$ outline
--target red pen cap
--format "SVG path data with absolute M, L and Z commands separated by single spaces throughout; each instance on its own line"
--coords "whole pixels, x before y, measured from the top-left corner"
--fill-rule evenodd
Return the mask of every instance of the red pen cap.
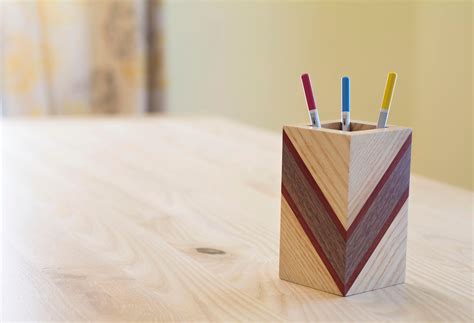
M 312 110 L 317 109 L 316 103 L 313 94 L 310 78 L 308 74 L 304 74 L 300 76 L 302 77 L 301 78 L 305 94 L 307 105 L 309 110 Z

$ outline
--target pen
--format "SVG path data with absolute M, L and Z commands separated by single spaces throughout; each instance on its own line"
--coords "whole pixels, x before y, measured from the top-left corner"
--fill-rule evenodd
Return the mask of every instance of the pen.
M 313 94 L 310 78 L 308 74 L 302 74 L 301 77 L 302 82 L 308 108 L 311 122 L 312 126 L 319 128 L 321 127 L 320 121 L 316 104 Z
M 381 107 L 379 115 L 378 123 L 377 124 L 377 128 L 384 128 L 386 127 L 389 111 L 390 106 L 395 85 L 397 76 L 397 74 L 393 72 L 392 72 L 388 74 L 388 75 Z
M 342 88 L 342 94 L 341 98 L 342 104 L 342 110 L 341 114 L 342 130 L 345 131 L 350 131 L 350 82 L 349 77 L 345 76 L 341 78 Z

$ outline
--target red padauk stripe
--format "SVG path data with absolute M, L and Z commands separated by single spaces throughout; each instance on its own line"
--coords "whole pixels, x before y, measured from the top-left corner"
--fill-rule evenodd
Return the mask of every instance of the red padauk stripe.
M 366 201 L 356 217 L 350 226 L 347 231 L 347 239 L 350 237 L 369 209 L 375 200 L 387 181 L 406 152 L 411 144 L 412 135 L 410 134 L 391 163 L 378 183 Z
M 297 219 L 307 236 L 310 240 L 315 250 L 318 254 L 337 286 L 341 293 L 341 294 L 345 295 L 345 287 L 335 271 L 332 265 L 309 227 L 304 220 L 304 219 L 300 212 L 283 183 L 281 188 L 283 197 L 284 197 Z
M 313 94 L 310 78 L 308 74 L 302 74 L 301 77 L 302 82 L 307 104 L 309 110 L 312 110 L 317 108 L 315 100 Z
M 294 159 L 305 177 L 323 205 L 327 212 L 330 216 L 334 224 L 338 230 L 345 241 L 347 241 L 346 235 L 346 231 L 342 224 L 337 217 L 337 216 L 321 190 L 316 182 L 314 178 L 308 169 L 291 141 L 285 131 L 283 131 L 283 141 L 286 146 L 289 150 Z
M 376 238 L 356 268 L 353 274 L 348 281 L 345 286 L 344 295 L 349 291 L 355 281 L 362 270 L 363 269 L 378 245 L 388 229 L 400 211 L 404 204 L 407 200 L 409 195 L 409 186 L 403 194 L 398 202 L 395 206 L 386 222 L 379 232 Z

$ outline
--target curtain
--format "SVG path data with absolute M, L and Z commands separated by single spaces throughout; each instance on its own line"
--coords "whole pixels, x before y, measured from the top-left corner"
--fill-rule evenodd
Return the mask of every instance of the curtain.
M 8 0 L 1 3 L 1 63 L 2 81 L 1 88 L 3 116 L 20 115 L 79 114 L 96 113 L 140 113 L 160 110 L 163 99 L 164 81 L 163 74 L 162 43 L 160 2 L 155 0 L 118 0 L 114 1 L 92 0 L 66 0 L 60 1 L 46 0 L 18 1 Z

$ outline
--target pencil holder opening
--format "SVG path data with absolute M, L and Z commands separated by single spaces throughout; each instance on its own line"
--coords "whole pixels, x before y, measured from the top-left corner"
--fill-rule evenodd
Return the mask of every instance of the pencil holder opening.
M 350 127 L 350 132 L 354 132 L 358 131 L 369 130 L 377 129 L 375 124 L 372 124 L 360 122 L 351 122 Z M 323 123 L 321 126 L 322 128 L 336 130 L 342 130 L 342 123 L 340 122 L 330 122 L 326 123 Z

